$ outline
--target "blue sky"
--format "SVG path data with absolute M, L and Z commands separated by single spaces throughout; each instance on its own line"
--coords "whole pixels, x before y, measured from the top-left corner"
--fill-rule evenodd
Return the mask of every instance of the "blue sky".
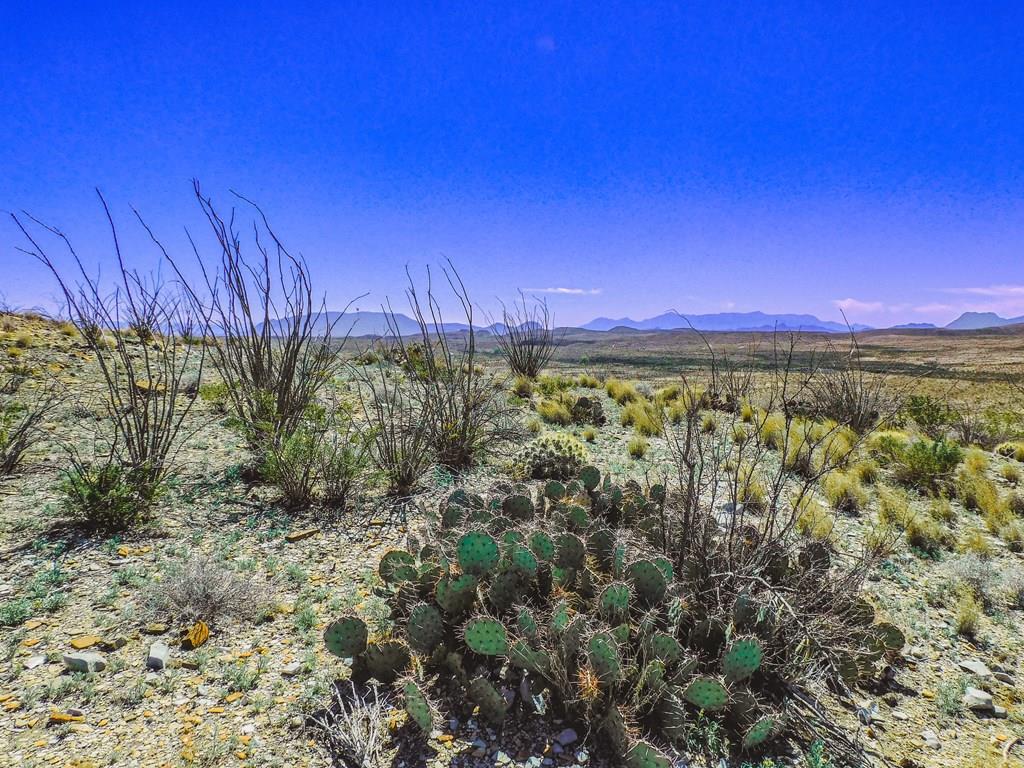
M 93 188 L 104 190 L 125 232 L 133 261 L 145 267 L 157 260 L 131 223 L 133 204 L 174 252 L 187 256 L 184 227 L 198 233 L 206 254 L 215 255 L 191 195 L 190 178 L 228 206 L 232 187 L 261 203 L 284 240 L 307 257 L 335 307 L 367 291 L 361 309 L 401 293 L 403 269 L 453 259 L 478 302 L 489 307 L 518 288 L 546 291 L 560 322 L 579 323 L 598 315 L 645 317 L 673 308 L 690 313 L 730 310 L 798 311 L 880 325 L 911 321 L 947 322 L 966 308 L 1024 315 L 1024 9 L 1018 4 L 955 3 L 595 4 L 380 3 L 110 4 L 79 2 L 7 6 L 0 24 L 0 210 L 28 210 L 65 230 L 84 254 L 99 264 L 110 258 L 109 240 Z M 0 292 L 14 305 L 46 304 L 55 290 L 41 269 L 16 251 L 19 235 L 6 221 L 0 228 Z

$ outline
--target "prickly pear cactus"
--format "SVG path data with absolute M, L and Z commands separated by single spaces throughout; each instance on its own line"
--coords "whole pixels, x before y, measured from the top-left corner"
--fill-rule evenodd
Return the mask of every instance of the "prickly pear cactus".
M 355 658 L 364 652 L 367 646 L 368 632 L 366 625 L 361 619 L 353 616 L 340 618 L 328 626 L 324 635 L 324 641 L 327 648 L 334 655 L 343 658 Z
M 424 735 L 429 735 L 434 727 L 434 709 L 418 684 L 413 680 L 407 680 L 401 685 L 401 689 L 404 702 L 404 707 L 409 717 L 418 727 Z
M 424 603 L 418 603 L 409 614 L 407 635 L 410 646 L 417 652 L 429 655 L 442 642 L 445 632 L 444 622 L 439 611 L 431 605 Z
M 729 696 L 728 691 L 722 683 L 716 679 L 708 676 L 703 676 L 695 679 L 685 688 L 683 695 L 685 699 L 699 709 L 712 712 L 723 709 L 728 704 Z
M 763 649 L 759 640 L 752 637 L 738 638 L 730 643 L 722 658 L 722 671 L 727 681 L 734 682 L 745 680 L 755 673 L 760 667 L 763 656 Z
M 499 547 L 494 538 L 482 531 L 469 531 L 460 538 L 457 545 L 457 557 L 459 565 L 465 573 L 480 576 L 493 569 L 499 560 Z
M 508 638 L 504 627 L 498 620 L 480 617 L 469 620 L 463 630 L 463 637 L 468 648 L 476 653 L 486 656 L 497 656 L 506 654 L 508 650 Z

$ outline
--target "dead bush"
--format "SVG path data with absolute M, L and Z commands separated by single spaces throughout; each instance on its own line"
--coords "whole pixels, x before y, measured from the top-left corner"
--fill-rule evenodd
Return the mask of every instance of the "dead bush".
M 167 568 L 162 579 L 151 586 L 146 596 L 146 607 L 154 615 L 185 623 L 201 620 L 213 624 L 227 619 L 253 620 L 270 607 L 271 598 L 267 586 L 252 577 L 242 575 L 230 569 L 220 560 L 209 555 L 194 555 L 180 563 L 176 563 Z

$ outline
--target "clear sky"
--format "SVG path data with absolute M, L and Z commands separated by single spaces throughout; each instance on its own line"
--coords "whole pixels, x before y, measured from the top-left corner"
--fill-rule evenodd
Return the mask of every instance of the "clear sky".
M 284 240 L 307 257 L 335 307 L 366 291 L 361 308 L 374 309 L 386 294 L 400 294 L 404 268 L 453 259 L 481 305 L 511 296 L 515 288 L 546 290 L 560 322 L 577 324 L 598 315 L 648 317 L 672 307 L 686 313 L 751 310 L 804 312 L 878 325 L 912 321 L 947 322 L 966 308 L 1024 315 L 1024 8 L 1018 3 L 888 3 L 878 3 L 213 3 L 7 3 L 0 11 L 0 210 L 27 210 L 65 230 L 90 259 L 109 259 L 109 241 L 93 188 L 101 187 L 126 231 L 134 204 L 172 249 L 184 255 L 186 225 L 211 245 L 191 196 L 192 177 L 226 206 L 232 187 L 261 203 Z M 6 220 L 0 227 L 0 292 L 14 305 L 46 304 L 54 287 L 37 265 L 15 251 L 19 236 Z M 129 238 L 134 262 L 155 264 L 152 250 Z

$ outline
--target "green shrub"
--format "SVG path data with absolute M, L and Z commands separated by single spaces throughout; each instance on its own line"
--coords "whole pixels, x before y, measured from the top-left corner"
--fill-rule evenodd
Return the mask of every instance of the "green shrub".
M 601 387 L 601 383 L 598 378 L 585 373 L 579 375 L 577 379 L 577 386 L 588 389 L 597 389 Z
M 112 459 L 98 464 L 90 464 L 73 461 L 71 467 L 65 471 L 60 486 L 66 511 L 74 518 L 88 527 L 106 530 L 124 530 L 148 518 L 151 508 L 164 489 L 162 484 L 155 484 L 150 481 L 150 473 L 143 471 L 134 472 Z
M 717 429 L 717 416 L 713 413 L 706 413 L 701 420 L 701 431 L 706 434 L 713 434 Z
M 572 379 L 561 375 L 541 375 L 536 381 L 536 389 L 545 396 L 552 397 L 557 395 L 571 388 L 574 383 Z
M 644 457 L 648 450 L 648 442 L 643 436 L 637 435 L 630 440 L 627 447 L 628 453 L 632 459 L 640 459 Z
M 582 435 L 585 441 L 591 443 L 595 441 L 597 437 L 597 431 L 592 427 L 587 427 L 583 430 Z
M 959 595 L 955 608 L 954 626 L 957 634 L 971 638 L 976 637 L 980 624 L 981 617 L 983 613 L 981 605 L 969 591 L 964 591 Z
M 892 457 L 892 468 L 897 481 L 907 486 L 932 490 L 937 489 L 941 483 L 947 479 L 963 458 L 963 451 L 956 444 L 942 440 L 931 441 L 922 439 L 914 441 L 899 449 Z
M 621 406 L 639 399 L 639 394 L 633 385 L 616 378 L 608 378 L 605 383 L 605 389 L 607 394 Z
M 511 389 L 512 393 L 521 398 L 528 399 L 533 395 L 533 383 L 531 379 L 524 375 L 515 376 Z
M 540 401 L 536 407 L 537 414 L 542 420 L 548 423 L 563 426 L 569 425 L 572 421 L 572 415 L 568 407 L 560 400 L 549 399 L 545 398 Z
M 902 407 L 902 415 L 912 420 L 925 434 L 934 439 L 941 437 L 952 422 L 953 413 L 947 404 L 941 400 L 928 395 L 910 395 Z
M 999 472 L 1000 476 L 1007 482 L 1013 485 L 1017 485 L 1021 482 L 1022 476 L 1021 469 L 1014 464 L 1004 464 L 1000 467 Z
M 210 382 L 200 385 L 198 392 L 201 399 L 209 405 L 216 413 L 223 414 L 228 413 L 230 401 L 228 389 L 228 385 L 223 382 Z
M 867 495 L 856 476 L 844 472 L 832 471 L 826 477 L 824 483 L 824 492 L 833 508 L 846 514 L 857 514 L 863 509 L 867 502 Z
M 660 436 L 663 432 L 662 413 L 654 404 L 645 399 L 639 399 L 627 403 L 621 413 L 620 419 L 622 426 L 632 426 L 638 435 L 646 437 L 655 436 Z
M 952 534 L 930 515 L 920 514 L 910 515 L 906 522 L 905 531 L 905 537 L 909 546 L 929 555 L 935 555 L 943 549 L 948 549 L 953 545 L 954 541 Z

